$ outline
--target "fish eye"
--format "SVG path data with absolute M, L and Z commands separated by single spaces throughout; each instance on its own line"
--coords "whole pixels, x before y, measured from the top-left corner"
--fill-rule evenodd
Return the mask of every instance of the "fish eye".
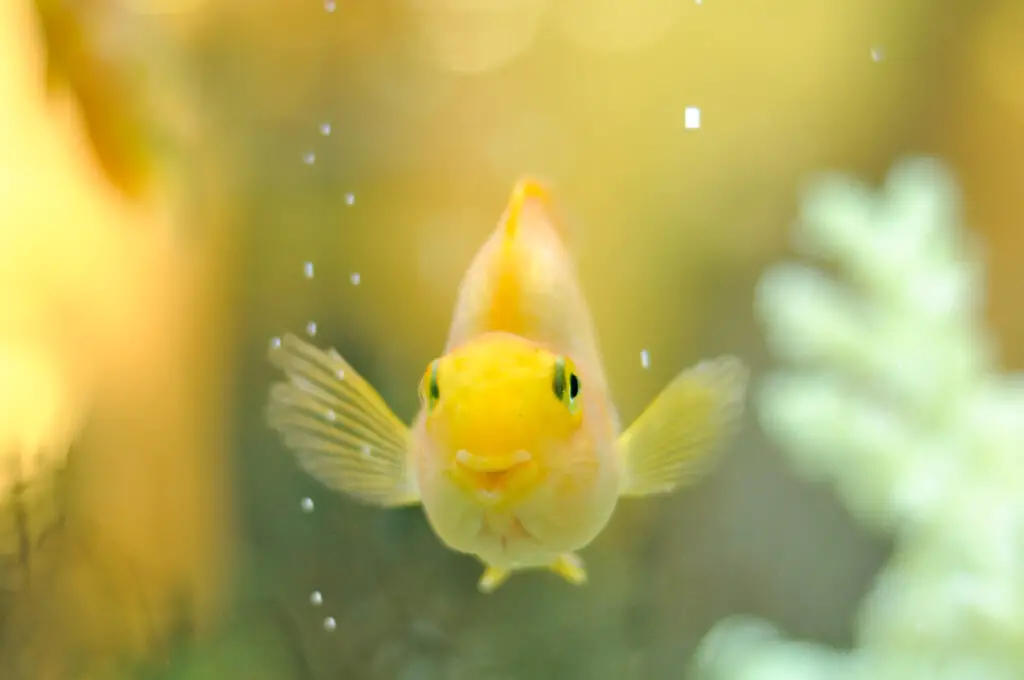
M 440 398 L 438 379 L 438 359 L 431 363 L 427 375 L 424 376 L 425 385 L 425 389 L 421 388 L 421 393 L 426 403 L 428 410 L 433 410 L 436 406 Z
M 559 357 L 555 363 L 552 387 L 554 395 L 568 407 L 571 412 L 575 412 L 579 407 L 579 398 L 581 385 L 580 380 L 571 361 L 564 357 Z

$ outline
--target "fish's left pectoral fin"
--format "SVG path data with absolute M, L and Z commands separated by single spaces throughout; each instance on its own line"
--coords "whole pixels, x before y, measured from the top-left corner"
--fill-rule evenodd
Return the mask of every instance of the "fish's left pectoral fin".
M 397 507 L 419 503 L 418 487 L 415 480 L 408 428 L 394 414 L 377 392 L 336 352 L 324 352 L 289 333 L 270 350 L 270 362 L 284 372 L 289 380 L 276 383 L 271 389 L 266 415 L 269 426 L 280 433 L 286 446 L 292 450 L 301 466 L 323 484 L 367 504 L 382 507 Z
M 682 372 L 664 389 L 617 441 L 624 472 L 620 493 L 624 496 L 642 496 L 669 492 L 698 478 L 713 466 L 715 453 L 737 428 L 742 415 L 749 375 L 746 365 L 736 357 L 727 356 L 704 362 Z

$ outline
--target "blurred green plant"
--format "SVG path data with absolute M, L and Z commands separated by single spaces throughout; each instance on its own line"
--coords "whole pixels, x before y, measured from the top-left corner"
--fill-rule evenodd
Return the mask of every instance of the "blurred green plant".
M 694 664 L 698 677 L 743 680 L 834 678 L 960 678 L 973 680 L 1024 678 L 1024 379 L 996 372 L 993 345 L 983 326 L 982 264 L 978 245 L 961 225 L 957 186 L 939 161 L 911 158 L 893 168 L 880 195 L 844 177 L 832 176 L 817 184 L 805 199 L 796 245 L 803 254 L 827 259 L 845 276 L 846 282 L 802 265 L 786 264 L 766 273 L 759 287 L 757 303 L 772 351 L 791 366 L 766 380 L 759 395 L 761 424 L 806 478 L 830 481 L 852 514 L 866 527 L 895 534 L 895 551 L 860 610 L 855 649 L 847 651 L 782 639 L 770 625 L 740 618 L 722 622 L 703 642 Z

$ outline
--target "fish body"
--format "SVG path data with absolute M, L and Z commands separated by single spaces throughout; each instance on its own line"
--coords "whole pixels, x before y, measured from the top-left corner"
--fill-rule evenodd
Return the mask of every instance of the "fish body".
M 476 556 L 487 566 L 478 587 L 491 592 L 517 570 L 546 567 L 573 583 L 583 583 L 587 576 L 576 552 L 590 543 L 608 523 L 620 498 L 669 492 L 708 469 L 713 453 L 740 418 L 748 371 L 740 360 L 726 356 L 680 373 L 624 433 L 607 384 L 592 319 L 555 221 L 546 190 L 528 177 L 517 182 L 500 223 L 475 256 L 460 285 L 445 350 L 426 367 L 419 389 L 421 409 L 408 429 L 380 397 L 335 351 L 324 352 L 288 334 L 270 358 L 290 379 L 272 387 L 267 419 L 308 472 L 330 487 L 371 505 L 391 507 L 421 503 L 433 531 L 451 549 Z
M 503 570 L 550 566 L 562 556 L 587 545 L 606 525 L 617 502 L 621 472 L 614 450 L 617 430 L 604 409 L 612 408 L 606 394 L 580 380 L 576 399 L 588 405 L 586 417 L 566 418 L 563 403 L 554 397 L 553 377 L 559 355 L 538 342 L 501 331 L 488 331 L 456 347 L 437 364 L 442 393 L 434 414 L 421 413 L 412 430 L 420 493 L 425 512 L 436 533 L 450 548 L 479 556 L 488 566 Z M 577 363 L 575 370 L 584 375 L 584 368 Z

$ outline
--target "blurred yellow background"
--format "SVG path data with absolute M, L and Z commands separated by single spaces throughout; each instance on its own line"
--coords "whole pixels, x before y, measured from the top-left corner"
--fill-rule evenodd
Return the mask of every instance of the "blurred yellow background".
M 678 678 L 698 638 L 720 617 L 739 611 L 768 616 L 798 636 L 847 645 L 854 608 L 886 548 L 856 529 L 827 491 L 798 482 L 758 433 L 753 419 L 723 468 L 705 484 L 676 497 L 623 507 L 607 532 L 586 552 L 592 583 L 581 591 L 544 576 L 523 577 L 487 599 L 475 591 L 477 564 L 443 549 L 416 510 L 382 514 L 331 495 L 304 476 L 261 420 L 270 373 L 264 357 L 270 337 L 316 324 L 316 343 L 340 350 L 405 419 L 416 409 L 415 387 L 425 364 L 441 350 L 459 277 L 497 219 L 516 176 L 534 172 L 553 185 L 595 319 L 614 394 L 626 422 L 682 367 L 715 353 L 738 352 L 760 370 L 767 362 L 751 307 L 753 285 L 765 266 L 785 254 L 800 189 L 813 173 L 838 169 L 875 181 L 903 153 L 936 153 L 950 163 L 963 186 L 966 220 L 988 247 L 990 321 L 1008 369 L 1024 367 L 1024 255 L 1024 5 L 1014 0 L 979 2 L 578 0 L 419 0 L 361 3 L 338 0 L 106 0 L 70 2 L 13 0 L 0 8 L 0 456 L 0 678 Z M 700 108 L 700 128 L 686 128 L 686 108 Z

